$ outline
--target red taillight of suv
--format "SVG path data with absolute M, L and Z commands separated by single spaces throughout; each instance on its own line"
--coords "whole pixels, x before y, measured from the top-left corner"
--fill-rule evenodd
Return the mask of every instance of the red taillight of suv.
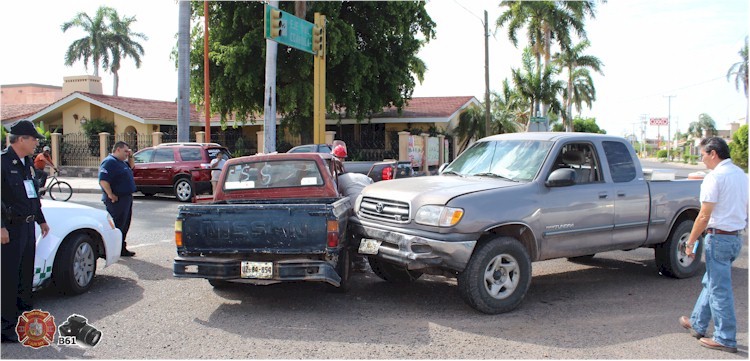
M 393 171 L 392 167 L 384 167 L 381 174 L 381 179 L 384 180 L 389 180 L 393 179 Z

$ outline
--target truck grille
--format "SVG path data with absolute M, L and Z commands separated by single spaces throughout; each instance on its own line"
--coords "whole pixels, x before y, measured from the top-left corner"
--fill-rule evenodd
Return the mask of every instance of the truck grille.
M 361 200 L 358 216 L 365 218 L 380 220 L 387 222 L 400 223 L 408 223 L 410 212 L 409 204 L 405 202 L 381 199 L 375 198 L 365 197 Z

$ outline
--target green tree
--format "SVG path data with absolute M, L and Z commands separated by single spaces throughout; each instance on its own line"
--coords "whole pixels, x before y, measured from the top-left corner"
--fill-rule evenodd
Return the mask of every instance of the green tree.
M 111 61 L 109 69 L 113 75 L 113 95 L 118 96 L 119 80 L 119 73 L 122 59 L 129 57 L 132 58 L 137 68 L 141 67 L 141 58 L 144 54 L 144 50 L 142 46 L 136 39 L 148 40 L 147 36 L 142 33 L 133 32 L 130 28 L 131 24 L 136 22 L 136 16 L 120 18 L 115 9 L 109 13 L 110 27 L 106 35 L 106 45 L 111 57 Z
M 728 71 L 726 77 L 729 82 L 733 75 L 736 88 L 739 92 L 741 86 L 743 87 L 744 93 L 747 99 L 748 95 L 748 37 L 746 36 L 743 48 L 737 53 L 741 56 L 741 61 L 733 64 Z
M 573 131 L 578 132 L 593 133 L 606 134 L 606 130 L 600 128 L 596 122 L 596 118 L 584 118 L 576 117 L 573 121 Z M 552 131 L 565 131 L 564 126 L 561 124 L 556 124 Z
M 401 110 L 411 96 L 415 85 L 415 77 L 421 80 L 427 67 L 416 55 L 424 43 L 434 38 L 434 24 L 424 8 L 425 2 L 316 2 L 307 4 L 306 20 L 313 22 L 312 15 L 316 12 L 326 15 L 326 102 L 329 114 L 333 112 L 362 120 L 390 105 Z M 230 114 L 241 122 L 255 119 L 263 110 L 265 62 L 265 41 L 263 37 L 263 4 L 259 2 L 211 2 L 209 22 L 210 38 L 211 110 L 220 114 L 224 123 Z M 280 46 L 277 61 L 277 112 L 297 122 L 311 123 L 313 106 L 313 56 L 301 51 Z M 199 64 L 191 69 L 191 100 L 197 104 L 203 103 L 203 31 L 194 33 L 190 64 Z M 203 4 L 193 3 L 193 15 L 201 15 Z M 294 3 L 281 2 L 282 10 L 293 12 Z
M 563 91 L 563 83 L 555 78 L 559 71 L 556 67 L 547 66 L 540 72 L 535 69 L 535 64 L 532 59 L 531 49 L 525 48 L 522 58 L 522 69 L 511 68 L 513 82 L 516 89 L 520 96 L 527 100 L 530 105 L 529 112 L 532 116 L 536 116 L 538 109 L 538 104 L 541 102 L 551 105 L 551 112 L 559 112 L 562 106 L 556 96 Z M 527 126 L 527 131 L 530 124 L 528 121 Z
M 85 32 L 85 36 L 75 41 L 69 46 L 65 55 L 65 65 L 72 66 L 77 60 L 82 60 L 87 71 L 89 60 L 93 65 L 93 75 L 97 77 L 100 66 L 106 68 L 109 64 L 108 46 L 106 36 L 108 32 L 108 26 L 106 21 L 115 10 L 106 6 L 100 6 L 93 18 L 83 12 L 78 13 L 74 18 L 69 21 L 62 24 L 61 28 L 64 33 L 69 29 L 75 27 L 80 27 Z
M 698 118 L 698 121 L 690 123 L 687 132 L 694 137 L 692 138 L 700 139 L 704 137 L 704 133 L 708 133 L 708 136 L 712 136 L 717 133 L 716 125 L 714 120 L 709 115 L 705 113 L 701 113 Z
M 568 132 L 572 131 L 572 105 L 575 103 L 580 114 L 581 104 L 585 102 L 590 108 L 595 98 L 595 90 L 589 69 L 603 74 L 601 70 L 603 63 L 595 56 L 583 54 L 584 50 L 590 46 L 589 41 L 585 40 L 577 44 L 556 54 L 553 59 L 555 64 L 567 70 L 567 74 L 566 91 L 563 95 L 563 109 L 562 116 Z
M 584 20 L 587 15 L 595 17 L 594 1 L 525 1 L 503 0 L 499 6 L 508 8 L 498 18 L 495 25 L 499 28 L 508 25 L 508 37 L 514 46 L 518 46 L 517 32 L 525 27 L 528 38 L 529 45 L 536 60 L 537 77 L 540 77 L 543 70 L 540 59 L 544 56 L 544 65 L 550 66 L 551 46 L 553 40 L 558 43 L 563 50 L 569 49 L 571 41 L 570 32 L 575 31 L 580 39 L 587 39 L 584 27 Z M 542 116 L 546 116 L 548 103 L 544 103 L 545 105 L 541 112 Z M 538 102 L 534 109 L 539 110 Z
M 467 148 L 471 141 L 483 138 L 485 135 L 485 116 L 483 108 L 472 106 L 460 114 L 458 124 L 453 132 L 454 137 L 459 141 L 458 153 L 462 152 Z
M 491 125 L 493 134 L 513 133 L 521 131 L 528 120 L 528 106 L 527 102 L 519 93 L 509 86 L 508 79 L 504 79 L 502 93 L 493 92 L 491 95 L 491 113 L 492 121 Z
M 730 156 L 734 164 L 741 168 L 746 172 L 748 172 L 748 125 L 746 124 L 740 127 L 732 136 L 732 141 L 729 145 L 730 149 Z

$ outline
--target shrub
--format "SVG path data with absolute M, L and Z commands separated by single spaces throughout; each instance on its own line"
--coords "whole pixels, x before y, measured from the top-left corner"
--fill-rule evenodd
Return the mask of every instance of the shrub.
M 741 168 L 746 172 L 748 171 L 748 125 L 743 125 L 732 135 L 732 141 L 729 145 L 730 149 L 730 156 L 734 164 Z
M 92 156 L 99 156 L 100 143 L 98 134 L 102 132 L 106 132 L 110 134 L 112 139 L 114 136 L 114 123 L 107 121 L 103 119 L 91 119 L 86 122 L 81 124 L 81 126 L 84 132 L 90 140 L 88 148 Z
M 656 157 L 659 159 L 666 159 L 668 154 L 667 150 L 658 150 L 656 154 Z

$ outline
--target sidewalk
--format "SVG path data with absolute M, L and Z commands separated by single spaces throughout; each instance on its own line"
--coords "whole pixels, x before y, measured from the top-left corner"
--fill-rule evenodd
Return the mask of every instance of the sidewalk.
M 58 180 L 66 182 L 70 185 L 74 193 L 101 193 L 102 191 L 99 185 L 97 178 L 85 177 L 57 177 Z
M 708 173 L 708 170 L 705 165 L 701 160 L 696 164 L 683 163 L 682 161 L 662 162 L 656 158 L 638 158 L 642 161 L 646 161 L 653 162 L 676 167 L 698 171 L 702 171 Z

